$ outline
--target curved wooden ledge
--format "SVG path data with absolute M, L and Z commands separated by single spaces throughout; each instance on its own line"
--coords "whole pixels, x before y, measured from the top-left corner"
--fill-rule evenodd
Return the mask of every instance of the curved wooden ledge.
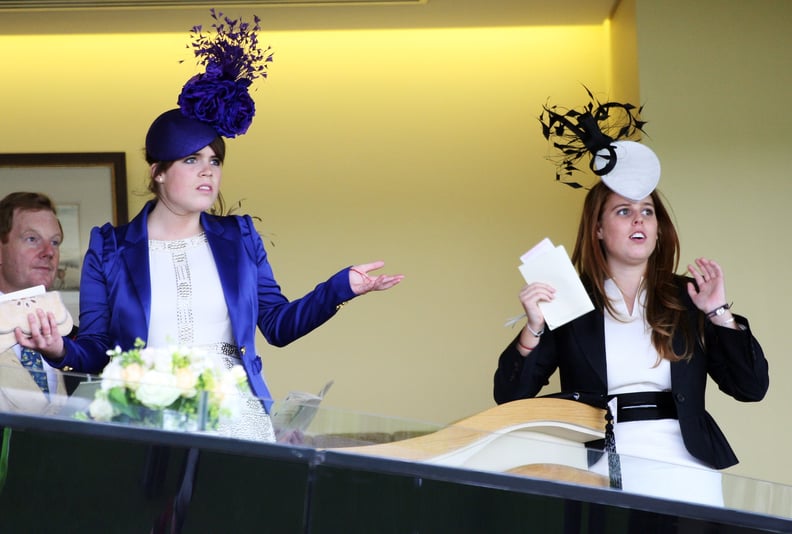
M 604 437 L 605 411 L 576 401 L 551 398 L 532 398 L 519 400 L 499 405 L 456 422 L 434 433 L 395 442 L 374 445 L 338 448 L 333 450 L 403 459 L 413 461 L 429 461 L 465 448 L 480 446 L 484 447 L 497 437 L 518 431 L 528 431 L 579 444 Z
M 540 478 L 573 483 L 577 484 L 602 487 L 609 487 L 610 482 L 608 477 L 586 470 L 559 464 L 540 464 L 538 463 L 519 466 L 506 471 L 507 473 L 536 478 Z

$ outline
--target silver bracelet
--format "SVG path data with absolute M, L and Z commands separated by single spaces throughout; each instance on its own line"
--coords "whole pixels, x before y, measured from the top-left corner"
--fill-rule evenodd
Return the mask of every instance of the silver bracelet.
M 528 330 L 534 337 L 539 338 L 545 331 L 545 327 L 543 326 L 538 332 L 534 331 L 526 322 L 526 325 L 525 325 Z
M 709 312 L 705 314 L 707 318 L 711 318 L 722 315 L 728 310 L 730 310 L 733 304 L 734 303 L 726 303 Z

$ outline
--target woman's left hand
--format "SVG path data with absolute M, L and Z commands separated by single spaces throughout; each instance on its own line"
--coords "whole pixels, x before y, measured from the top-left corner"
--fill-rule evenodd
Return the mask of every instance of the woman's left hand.
M 707 313 L 727 303 L 725 292 L 725 283 L 722 270 L 717 262 L 703 258 L 699 258 L 695 260 L 697 269 L 688 264 L 688 270 L 695 280 L 696 284 L 689 282 L 687 285 L 688 292 L 692 300 L 700 311 Z
M 352 266 L 349 270 L 349 281 L 352 291 L 357 295 L 362 295 L 372 291 L 377 291 L 386 290 L 398 284 L 404 277 L 404 275 L 386 275 L 382 274 L 375 277 L 368 275 L 369 271 L 377 270 L 384 266 L 384 261 L 377 261 L 375 262 Z

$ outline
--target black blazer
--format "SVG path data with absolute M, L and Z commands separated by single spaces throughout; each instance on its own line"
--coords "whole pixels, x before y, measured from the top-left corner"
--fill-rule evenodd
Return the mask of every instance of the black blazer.
M 694 457 L 715 468 L 722 469 L 736 464 L 738 460 L 725 437 L 705 408 L 705 392 L 708 374 L 723 392 L 742 402 L 760 401 L 765 395 L 769 386 L 768 363 L 759 344 L 752 334 L 746 318 L 735 316 L 744 331 L 715 326 L 708 320 L 704 320 L 704 344 L 697 344 L 691 360 L 670 363 L 672 394 L 675 402 L 685 446 Z M 494 397 L 497 404 L 536 396 L 554 372 L 559 369 L 562 393 L 576 393 L 606 400 L 608 393 L 604 332 L 604 314 L 597 309 L 542 336 L 539 344 L 525 359 L 520 355 L 513 341 L 501 354 L 494 380 Z M 680 293 L 687 308 L 689 325 L 695 329 L 704 316 L 693 304 L 685 288 L 686 278 L 678 277 Z M 679 334 L 673 343 L 680 346 L 683 341 Z

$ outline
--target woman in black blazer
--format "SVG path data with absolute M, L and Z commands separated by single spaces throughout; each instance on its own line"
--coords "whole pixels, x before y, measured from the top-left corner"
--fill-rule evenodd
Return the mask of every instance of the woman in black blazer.
M 656 191 L 638 203 L 620 196 L 600 182 L 588 193 L 573 259 L 596 310 L 548 332 L 538 303 L 553 300 L 555 289 L 541 282 L 528 283 L 519 294 L 528 321 L 517 337 L 501 354 L 494 382 L 494 395 L 497 403 L 536 396 L 558 368 L 562 392 L 601 399 L 603 406 L 613 395 L 619 396 L 615 427 L 616 449 L 622 455 L 623 489 L 644 492 L 627 470 L 625 455 L 646 456 L 667 462 L 720 469 L 736 464 L 738 460 L 712 417 L 705 410 L 705 391 L 708 374 L 722 391 L 740 401 L 760 401 L 769 387 L 768 363 L 745 318 L 732 314 L 725 295 L 723 271 L 716 262 L 701 258 L 690 268 L 692 279 L 675 275 L 679 244 L 673 225 Z M 679 473 L 669 473 L 673 498 L 679 498 L 686 484 L 679 482 Z M 699 485 L 688 484 L 692 497 L 699 501 L 704 491 Z M 655 431 L 662 437 L 671 431 L 671 448 L 665 449 Z M 718 505 L 719 479 L 713 480 L 714 502 Z M 651 409 L 626 407 L 627 403 L 655 406 Z M 660 481 L 642 481 L 657 490 Z M 686 470 L 694 475 L 706 475 L 698 470 Z
M 705 391 L 709 375 L 723 392 L 744 403 L 763 399 L 769 386 L 768 363 L 745 318 L 732 313 L 727 300 L 723 273 L 719 263 L 701 257 L 688 267 L 690 278 L 677 275 L 680 248 L 677 232 L 656 188 L 660 166 L 651 150 L 636 142 L 605 140 L 618 164 L 587 192 L 572 260 L 596 309 L 551 331 L 547 329 L 540 303 L 553 301 L 556 289 L 541 281 L 529 282 L 518 295 L 525 311 L 526 325 L 501 354 L 494 380 L 494 398 L 499 403 L 536 396 L 558 369 L 562 393 L 604 405 L 608 402 L 615 417 L 614 431 L 624 490 L 722 505 L 719 470 L 738 463 L 723 433 L 705 410 Z M 635 156 L 635 147 L 642 155 L 620 170 L 617 156 Z M 608 473 L 604 456 L 593 469 Z

